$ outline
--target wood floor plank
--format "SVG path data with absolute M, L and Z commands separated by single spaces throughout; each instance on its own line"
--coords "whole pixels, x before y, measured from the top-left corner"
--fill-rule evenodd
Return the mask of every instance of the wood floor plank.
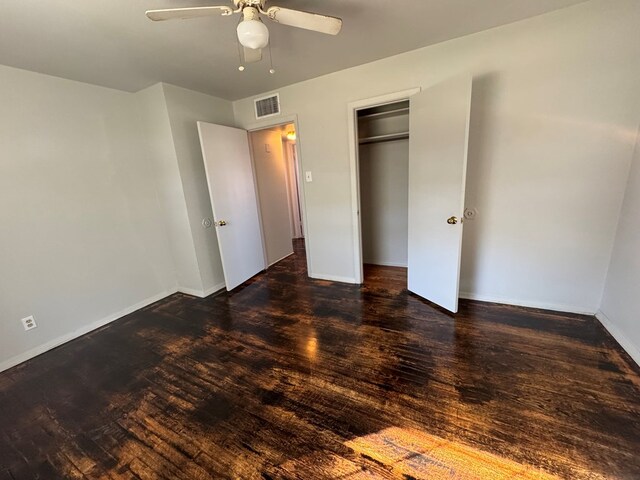
M 303 244 L 298 242 L 295 253 L 233 291 L 201 299 L 182 294 L 172 295 L 86 336 L 0 374 L 0 478 L 211 479 L 423 479 L 458 478 L 561 479 L 640 479 L 640 370 L 593 317 L 463 300 L 455 316 L 406 291 L 406 269 L 365 265 L 365 285 L 359 286 L 308 279 Z

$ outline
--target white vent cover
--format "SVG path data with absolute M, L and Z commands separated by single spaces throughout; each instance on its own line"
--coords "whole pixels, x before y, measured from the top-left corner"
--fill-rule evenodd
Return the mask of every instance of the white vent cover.
M 279 94 L 271 95 L 269 96 L 255 99 L 255 108 L 256 118 L 259 119 L 276 115 L 280 115 L 280 107 Z

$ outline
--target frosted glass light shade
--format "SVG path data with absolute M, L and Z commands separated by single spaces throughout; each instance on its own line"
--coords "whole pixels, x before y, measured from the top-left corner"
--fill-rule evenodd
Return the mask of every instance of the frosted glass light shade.
M 260 49 L 267 46 L 269 39 L 269 32 L 267 27 L 259 20 L 244 20 L 238 24 L 237 31 L 238 40 L 242 46 L 252 49 Z

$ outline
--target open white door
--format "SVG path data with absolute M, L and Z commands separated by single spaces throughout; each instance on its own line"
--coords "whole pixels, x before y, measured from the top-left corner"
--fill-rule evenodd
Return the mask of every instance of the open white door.
M 410 98 L 409 185 L 408 285 L 409 290 L 454 313 L 458 311 L 458 300 L 465 189 L 472 79 L 468 77 L 458 77 L 434 86 Z
M 241 129 L 201 122 L 197 122 L 211 201 L 227 291 L 231 290 L 266 268 L 259 218 L 254 179 L 247 132 Z

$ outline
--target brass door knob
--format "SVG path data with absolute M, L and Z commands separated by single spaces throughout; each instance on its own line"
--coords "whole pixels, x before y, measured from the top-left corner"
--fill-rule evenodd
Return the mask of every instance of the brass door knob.
M 215 225 L 220 227 L 228 225 L 226 224 L 228 223 L 224 220 L 220 220 L 220 221 L 215 222 Z
M 451 225 L 454 225 L 458 223 L 458 221 L 457 217 L 453 216 L 447 219 L 447 223 Z

